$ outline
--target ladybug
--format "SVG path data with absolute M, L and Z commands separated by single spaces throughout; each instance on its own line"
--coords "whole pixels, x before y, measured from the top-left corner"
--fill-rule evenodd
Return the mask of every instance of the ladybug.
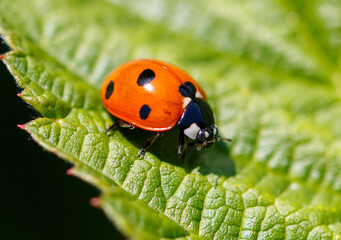
M 170 64 L 156 60 L 143 59 L 139 60 L 130 61 L 120 66 L 108 75 L 102 86 L 101 93 L 101 98 L 104 106 L 108 112 L 117 118 L 116 122 L 105 131 L 108 132 L 118 126 L 125 127 L 132 129 L 136 127 L 157 133 L 149 139 L 146 144 L 139 152 L 138 157 L 141 157 L 149 146 L 159 137 L 172 128 L 177 124 L 179 131 L 178 155 L 183 157 L 188 143 L 190 145 L 197 145 L 198 150 L 211 147 L 216 140 L 225 140 L 230 141 L 230 139 L 218 137 L 218 129 L 215 123 L 214 116 L 211 108 L 207 102 L 207 98 L 205 93 L 198 83 L 193 80 L 188 74 L 179 68 Z

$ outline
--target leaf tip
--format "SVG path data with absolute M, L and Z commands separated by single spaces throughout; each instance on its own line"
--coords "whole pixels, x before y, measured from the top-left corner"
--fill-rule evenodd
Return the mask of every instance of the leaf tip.
M 18 97 L 22 97 L 22 94 L 20 93 L 17 94 Z
M 17 127 L 21 129 L 26 130 L 26 126 L 24 125 L 18 124 Z
M 0 60 L 3 60 L 4 59 L 4 55 L 0 55 Z
M 74 168 L 71 168 L 67 170 L 66 173 L 66 174 L 70 176 L 73 175 L 74 175 Z
M 91 201 L 89 201 L 91 206 L 95 207 L 99 207 L 100 205 L 100 198 L 98 197 L 94 197 L 89 200 Z

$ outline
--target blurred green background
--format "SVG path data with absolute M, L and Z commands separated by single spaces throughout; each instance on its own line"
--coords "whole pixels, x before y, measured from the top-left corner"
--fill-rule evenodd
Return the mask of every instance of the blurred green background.
M 114 228 L 101 210 L 91 207 L 88 200 L 99 195 L 99 190 L 75 177 L 66 175 L 66 171 L 71 165 L 43 149 L 24 131 L 19 129 L 16 125 L 26 123 L 40 115 L 15 95 L 20 92 L 13 78 L 7 70 L 4 64 L 0 60 L 0 76 L 1 102 L 3 106 L 1 113 L 1 124 L 0 133 L 3 138 L 1 146 L 1 164 L 0 173 L 1 179 L 0 183 L 2 191 L 0 199 L 0 239 L 6 240 L 17 239 L 29 240 L 38 239 L 104 239 L 123 239 L 122 235 Z M 0 48 L 0 53 L 4 53 L 10 49 L 2 42 Z

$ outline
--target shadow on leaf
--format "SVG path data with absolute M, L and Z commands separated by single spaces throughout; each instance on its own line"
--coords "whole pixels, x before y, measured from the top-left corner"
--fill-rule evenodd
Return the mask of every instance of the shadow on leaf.
M 196 171 L 204 175 L 214 174 L 227 177 L 236 175 L 234 160 L 231 158 L 228 143 L 222 141 L 215 143 L 214 147 L 206 150 L 198 151 L 193 147 L 188 147 L 184 161 L 177 156 L 178 138 L 179 131 L 177 128 L 173 128 L 155 141 L 153 145 L 146 150 L 151 153 L 161 160 L 183 168 L 188 172 Z M 138 148 L 142 148 L 147 142 L 148 139 L 156 133 L 154 132 L 147 131 L 137 128 L 132 130 L 124 128 L 118 128 L 122 135 Z

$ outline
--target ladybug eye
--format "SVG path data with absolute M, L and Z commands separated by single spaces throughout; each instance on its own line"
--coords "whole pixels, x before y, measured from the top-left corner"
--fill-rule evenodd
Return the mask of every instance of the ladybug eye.
M 202 141 L 205 139 L 205 131 L 204 130 L 200 130 L 198 133 L 197 138 L 197 140 Z

